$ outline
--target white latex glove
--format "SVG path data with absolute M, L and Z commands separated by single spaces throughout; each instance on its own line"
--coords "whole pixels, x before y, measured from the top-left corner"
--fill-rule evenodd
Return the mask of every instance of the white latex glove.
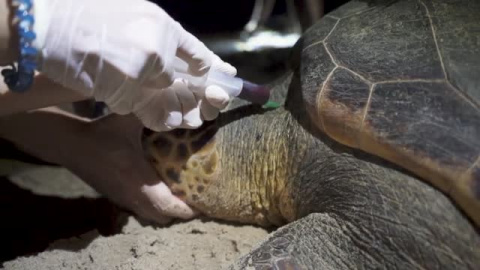
M 203 119 L 208 120 L 215 118 L 230 98 L 223 89 L 214 86 L 192 93 L 185 83 L 173 85 L 173 61 L 177 55 L 189 64 L 189 70 L 192 75 L 199 76 L 205 74 L 211 67 L 233 75 L 237 74 L 235 68 L 224 62 L 195 37 L 186 31 L 163 10 L 154 4 L 144 0 L 34 0 L 34 7 L 36 40 L 34 44 L 39 50 L 39 70 L 48 77 L 65 86 L 94 97 L 98 101 L 104 101 L 113 112 L 120 114 L 135 113 L 147 127 L 157 131 L 161 131 L 179 127 L 194 128 L 200 126 Z
M 185 128 L 192 128 L 199 127 L 203 122 L 203 120 L 213 120 L 218 116 L 219 110 L 225 107 L 228 103 L 229 96 L 222 88 L 215 86 L 209 86 L 205 92 L 209 95 L 199 95 L 196 88 L 195 91 L 190 91 L 188 82 L 182 79 L 176 79 L 171 86 L 160 91 L 151 90 L 154 94 L 144 106 L 136 112 L 138 117 L 144 120 L 144 125 L 148 127 L 154 126 L 161 122 L 165 125 L 159 131 L 163 131 L 172 129 L 176 127 Z M 210 98 L 211 102 L 207 101 L 207 96 Z

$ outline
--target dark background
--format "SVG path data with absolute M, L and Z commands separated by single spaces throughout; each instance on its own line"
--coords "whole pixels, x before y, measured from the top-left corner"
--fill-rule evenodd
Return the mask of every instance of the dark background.
M 232 0 L 151 0 L 156 3 L 165 10 L 175 19 L 181 22 L 185 29 L 193 33 L 204 34 L 213 34 L 219 32 L 240 31 L 248 21 L 254 6 L 254 0 L 240 0 L 236 1 Z M 349 0 L 333 0 L 329 1 L 324 1 L 325 9 L 325 14 L 348 1 Z M 273 11 L 273 15 L 285 13 L 286 9 L 286 0 L 278 0 Z

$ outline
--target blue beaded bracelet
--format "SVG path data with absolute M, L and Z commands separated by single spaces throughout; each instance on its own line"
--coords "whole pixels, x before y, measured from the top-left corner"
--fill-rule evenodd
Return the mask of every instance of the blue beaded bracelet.
M 15 18 L 18 22 L 17 28 L 19 39 L 20 55 L 18 61 L 18 68 L 16 68 L 14 64 L 11 64 L 11 69 L 5 69 L 1 72 L 4 77 L 5 82 L 11 91 L 16 92 L 24 92 L 28 90 L 33 83 L 36 64 L 37 49 L 31 45 L 37 36 L 33 30 L 34 22 L 34 18 L 31 11 L 33 5 L 32 0 L 13 0 L 17 7 Z

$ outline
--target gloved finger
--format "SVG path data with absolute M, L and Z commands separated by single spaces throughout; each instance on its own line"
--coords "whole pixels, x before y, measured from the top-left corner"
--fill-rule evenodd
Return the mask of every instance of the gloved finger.
M 133 110 L 136 103 L 140 102 L 142 98 L 142 93 L 136 90 L 139 88 L 138 83 L 133 80 L 126 79 L 116 92 L 108 96 L 100 97 L 95 94 L 95 100 L 105 102 L 111 111 L 117 114 L 124 115 L 129 114 Z
M 141 121 L 144 126 L 158 132 L 167 131 L 172 129 L 171 125 L 176 126 L 180 125 L 182 120 L 181 109 L 180 103 L 174 93 L 170 95 L 167 90 L 160 90 L 149 88 L 143 88 L 138 90 L 143 92 L 145 97 L 149 97 L 143 102 L 135 107 L 134 113 Z M 175 116 L 175 112 L 180 115 L 176 117 L 180 119 L 175 125 L 175 122 L 171 120 L 172 116 Z
M 172 88 L 177 96 L 181 104 L 183 117 L 183 121 L 181 127 L 186 128 L 196 128 L 200 126 L 203 122 L 200 116 L 200 111 L 199 104 L 194 94 L 188 87 L 187 81 L 180 80 L 176 80 Z
M 165 113 L 163 109 L 158 110 L 158 106 L 153 105 L 154 103 L 147 105 L 140 110 L 134 112 L 134 114 L 141 122 L 143 126 L 147 128 L 157 132 L 161 132 L 170 130 L 170 128 L 165 125 Z
M 209 121 L 213 120 L 218 117 L 219 113 L 219 109 L 213 106 L 204 98 L 200 100 L 200 109 L 202 116 L 204 120 Z
M 142 218 L 160 225 L 165 225 L 169 223 L 173 220 L 173 217 L 170 217 L 163 214 L 159 211 L 155 209 L 152 205 L 144 203 L 140 205 L 136 206 L 131 209 L 134 213 Z
M 166 112 L 165 124 L 171 129 L 177 128 L 181 126 L 183 121 L 183 117 L 182 106 L 181 102 L 176 93 L 176 90 L 182 82 L 178 80 L 175 80 L 172 85 L 172 86 L 168 88 L 163 90 L 163 107 Z
M 200 108 L 200 104 L 196 102 L 196 105 L 186 113 L 184 115 L 183 122 L 181 126 L 181 128 L 191 129 L 200 127 L 203 123 L 201 116 Z
M 153 204 L 153 208 L 157 211 L 149 214 L 154 218 L 158 215 L 158 217 L 166 216 L 182 218 L 183 219 L 189 219 L 195 216 L 197 212 L 189 207 L 187 204 L 171 193 L 170 189 L 166 186 L 164 182 L 160 182 L 154 185 L 142 187 L 142 191 L 149 199 Z
M 157 54 L 152 54 L 150 58 L 153 58 L 151 66 L 148 73 L 149 75 L 144 82 L 144 86 L 150 88 L 163 89 L 168 87 L 172 85 L 174 80 L 174 68 L 173 61 L 174 61 L 177 48 L 176 44 L 173 42 L 164 42 L 164 48 L 158 48 L 157 51 L 162 52 L 161 55 Z
M 215 54 L 208 49 L 203 43 L 190 33 L 185 30 L 180 24 L 176 23 L 175 26 L 177 28 L 176 30 L 179 34 L 179 38 L 177 51 L 176 55 L 183 60 L 189 65 L 189 70 L 192 75 L 197 76 L 201 76 L 208 72 L 212 65 L 215 59 Z
M 224 89 L 220 87 L 215 85 L 211 85 L 205 89 L 205 99 L 213 106 L 219 109 L 224 109 L 228 104 L 230 100 L 231 99 L 229 95 Z
M 222 60 L 216 55 L 214 55 L 214 59 L 212 62 L 212 69 L 214 69 L 225 73 L 231 76 L 236 76 L 237 74 L 237 69 L 228 63 Z

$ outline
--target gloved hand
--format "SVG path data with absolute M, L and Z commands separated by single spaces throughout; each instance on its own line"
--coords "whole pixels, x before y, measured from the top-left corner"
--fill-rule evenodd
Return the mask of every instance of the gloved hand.
M 195 37 L 186 31 L 163 10 L 154 4 L 144 0 L 34 0 L 34 7 L 36 40 L 33 45 L 39 49 L 39 70 L 48 77 L 65 86 L 94 97 L 98 101 L 104 101 L 113 112 L 120 114 L 135 113 L 148 128 L 158 131 L 163 131 L 178 127 L 193 128 L 200 126 L 203 119 L 208 120 L 215 118 L 231 97 L 220 87 L 212 86 L 207 89 L 196 89 L 194 94 L 186 82 L 178 81 L 173 85 L 173 61 L 177 56 L 189 64 L 189 72 L 195 76 L 203 75 L 212 68 L 225 72 L 233 76 L 237 73 L 235 68 L 224 62 Z
M 203 122 L 203 120 L 213 120 L 218 116 L 219 110 L 224 108 L 228 104 L 229 96 L 222 88 L 212 85 L 199 93 L 197 88 L 192 91 L 189 83 L 182 79 L 176 79 L 171 86 L 160 91 L 150 90 L 153 94 L 146 104 L 136 111 L 136 115 L 142 120 L 144 125 L 148 127 L 154 127 L 163 122 L 164 124 L 160 131 L 168 130 L 175 127 L 188 128 L 192 128 L 199 127 Z

